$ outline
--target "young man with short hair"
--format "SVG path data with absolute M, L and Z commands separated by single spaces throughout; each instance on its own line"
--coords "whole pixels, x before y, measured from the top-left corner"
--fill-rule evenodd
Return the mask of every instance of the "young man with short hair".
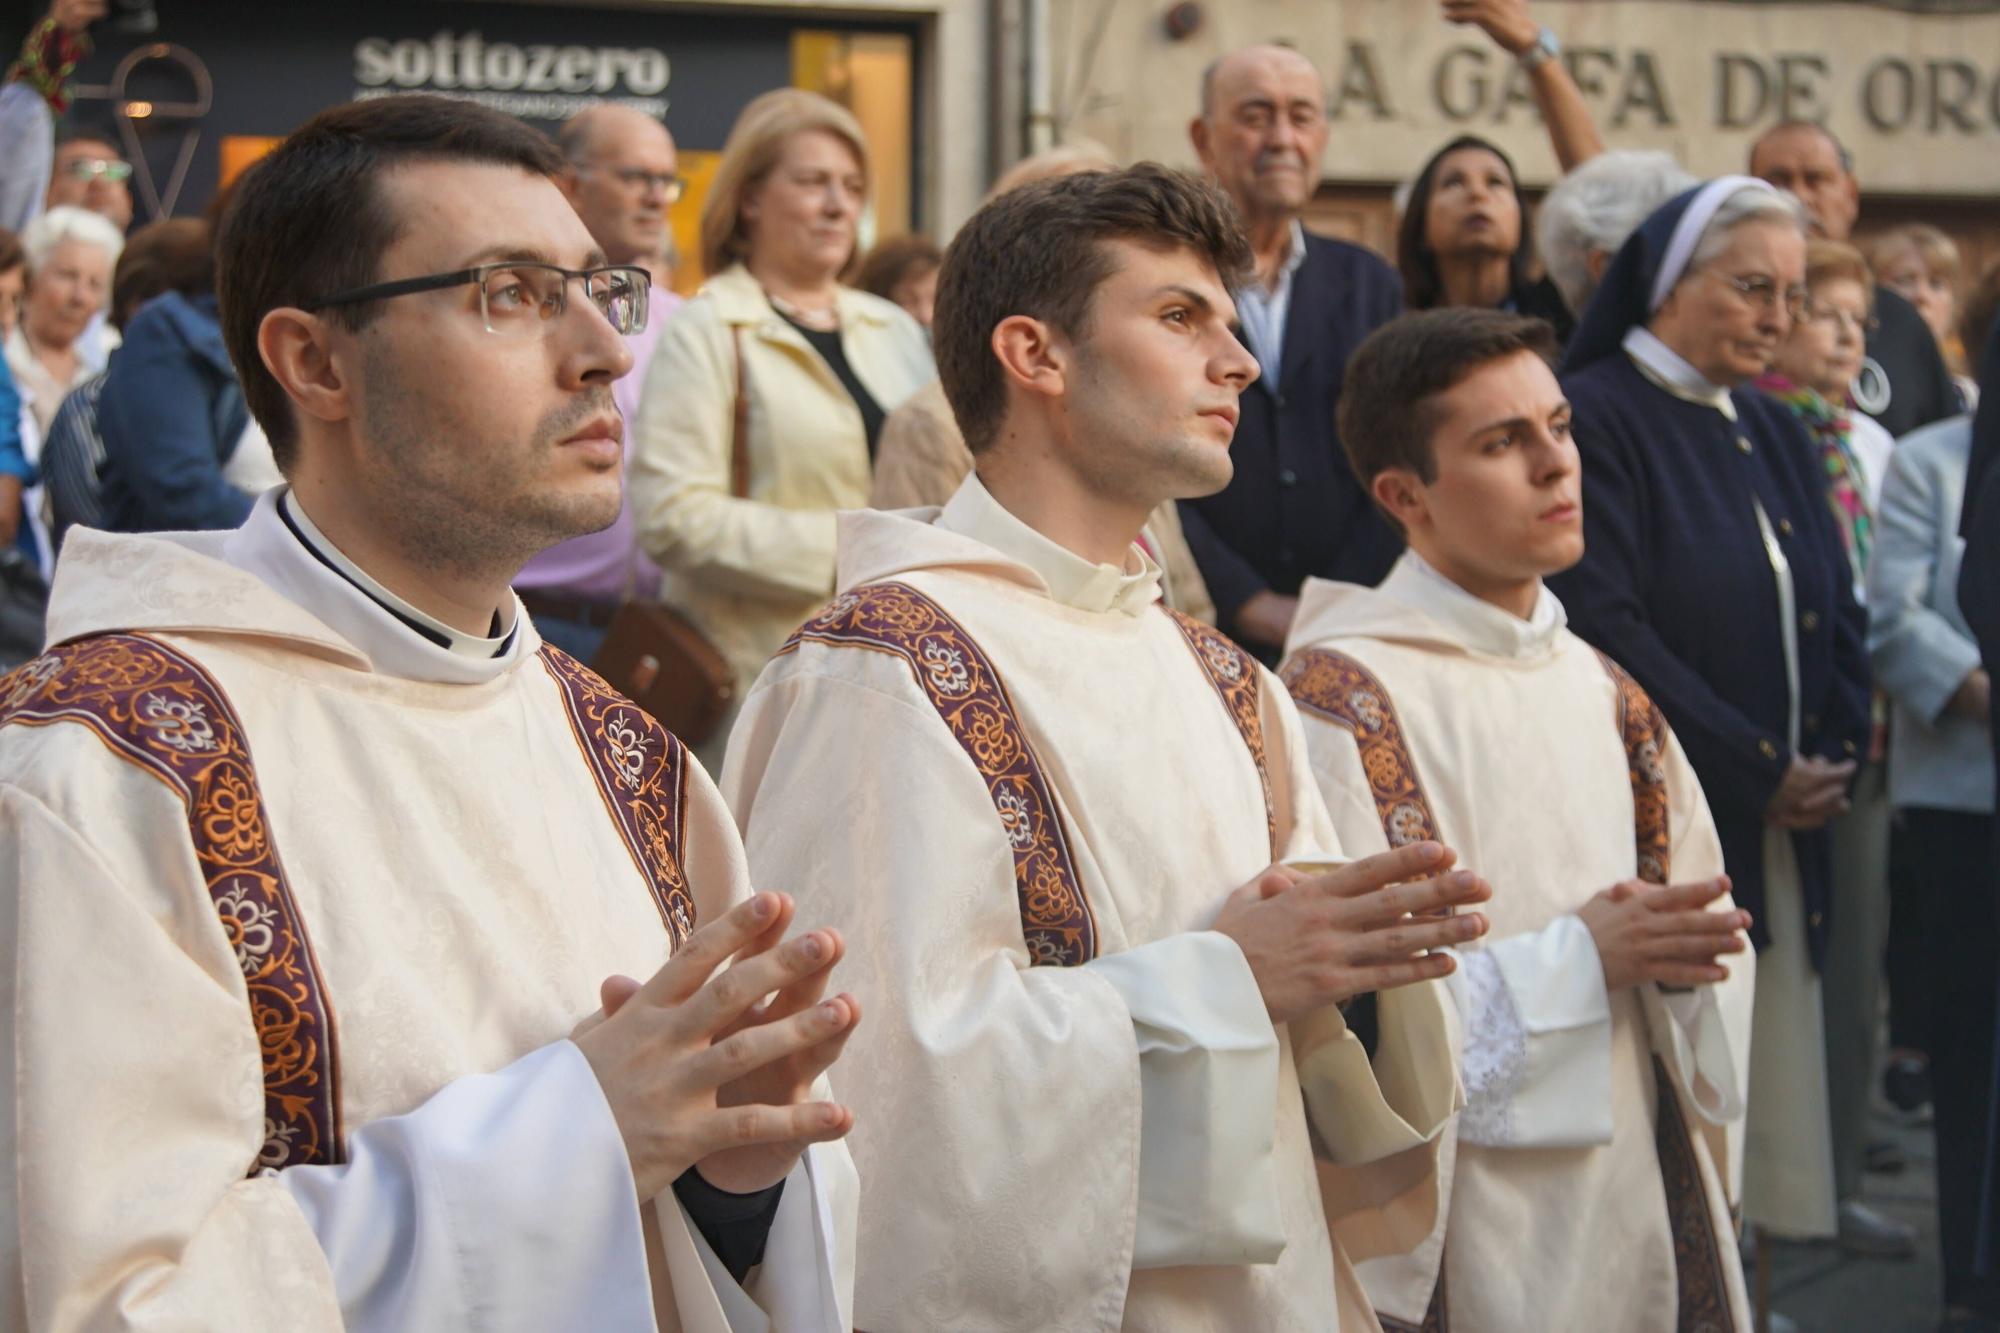
M 1340 857 L 1281 685 L 1224 636 L 1158 605 L 1158 568 L 1134 542 L 1155 507 L 1226 483 L 1238 396 L 1257 366 L 1232 333 L 1229 286 L 1248 256 L 1227 201 L 1188 176 L 1148 165 L 1034 183 L 987 203 L 957 235 L 942 269 L 935 336 L 943 382 L 976 468 L 942 510 L 842 514 L 836 598 L 782 649 L 745 700 L 723 780 L 757 877 L 799 888 L 806 911 L 848 932 L 878 1016 L 846 1056 L 866 1189 L 858 1252 L 856 1323 L 874 1333 L 943 1329 L 1349 1329 L 1373 1325 L 1327 1228 L 1364 1195 L 1320 1186 L 1308 1116 L 1333 1161 L 1354 1166 L 1393 1156 L 1365 1202 L 1430 1216 L 1432 1135 L 1456 1103 L 1437 946 L 1475 938 L 1484 919 L 1429 915 L 1485 896 L 1436 843 L 1330 869 Z M 1375 1059 L 1336 1006 L 1397 985 L 1354 1012 Z
M 11 986 L 1 1050 L 0 1324 L 249 1329 L 846 1329 L 843 1245 L 826 1195 L 851 1202 L 852 1169 L 837 1142 L 853 1121 L 818 1082 L 860 1017 L 851 997 L 824 994 L 843 942 L 827 929 L 784 939 L 794 908 L 781 894 L 750 892 L 739 841 L 715 788 L 675 738 L 573 660 L 543 644 L 507 585 L 529 555 L 610 522 L 619 509 L 619 422 L 611 391 L 647 312 L 644 274 L 609 266 L 555 183 L 564 163 L 547 139 L 507 115 L 440 97 L 393 97 L 329 109 L 290 136 L 239 183 L 218 240 L 221 323 L 248 399 L 286 476 L 233 532 L 113 535 L 77 530 L 65 545 L 49 612 L 50 651 L 0 681 L 0 914 Z
M 1449 979 L 1464 1031 L 1463 1073 L 1468 1101 L 1440 1155 L 1448 1205 L 1413 1252 L 1360 1265 L 1384 1328 L 1676 1330 L 1749 1327 L 1731 1214 L 1746 1080 L 1752 965 L 1742 933 L 1748 917 L 1728 904 L 1720 845 L 1696 777 L 1658 711 L 1628 674 L 1566 630 L 1562 607 L 1541 581 L 1582 557 L 1580 470 L 1565 399 L 1548 363 L 1555 340 L 1548 324 L 1498 311 L 1457 309 L 1404 316 L 1379 330 L 1358 350 L 1341 403 L 1340 433 L 1357 475 L 1410 547 L 1378 590 L 1310 580 L 1282 674 L 1300 708 L 1314 774 L 1350 851 L 1444 839 L 1493 883 L 1492 932 Z

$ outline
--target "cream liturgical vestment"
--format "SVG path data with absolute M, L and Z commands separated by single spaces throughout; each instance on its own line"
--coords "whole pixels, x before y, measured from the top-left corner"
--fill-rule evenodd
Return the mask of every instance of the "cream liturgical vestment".
M 1566 629 L 1561 605 L 1545 588 L 1529 621 L 1477 600 L 1408 551 L 1378 590 L 1309 579 L 1282 673 L 1299 704 L 1312 766 L 1347 849 L 1356 854 L 1426 837 L 1441 838 L 1493 885 L 1489 933 L 1449 980 L 1462 1019 L 1465 1105 L 1440 1156 L 1449 1212 L 1410 1253 L 1359 1264 L 1385 1328 L 1500 1333 L 1532 1329 L 1665 1333 L 1749 1328 L 1731 1209 L 1738 1192 L 1754 964 L 1750 953 L 1727 956 L 1728 982 L 1674 993 L 1649 984 L 1608 994 L 1592 934 L 1575 913 L 1595 893 L 1625 879 L 1686 884 L 1722 873 L 1721 849 L 1695 773 L 1637 683 Z
M 670 1193 L 642 1202 L 601 1086 L 568 1034 L 594 1010 L 606 975 L 652 976 L 691 927 L 749 892 L 740 843 L 715 787 L 675 741 L 576 663 L 542 647 L 516 604 L 490 640 L 458 636 L 371 584 L 279 489 L 265 495 L 240 531 L 142 536 L 72 533 L 54 583 L 49 653 L 0 681 L 0 936 L 12 982 L 0 1061 L 6 1185 L 0 1208 L 0 1328 L 830 1330 L 845 1329 L 854 1179 L 844 1148 L 815 1149 L 784 1184 L 761 1265 L 739 1287 Z
M 856 1325 L 872 1333 L 906 1330 L 1316 1330 L 1374 1328 L 1372 1313 L 1329 1236 L 1329 1216 L 1362 1204 L 1435 1216 L 1434 1138 L 1457 1102 L 1449 1000 L 1438 983 L 1382 995 L 1374 1062 L 1332 1007 L 1289 1030 L 1273 1027 L 1241 950 L 1209 927 L 1228 894 L 1275 860 L 1327 863 L 1339 849 L 1306 763 L 1296 715 L 1277 680 L 1215 632 L 1158 606 L 1158 568 L 1132 547 L 1125 568 L 1088 563 L 1012 517 L 973 476 L 943 509 L 841 515 L 838 593 L 761 674 L 734 731 L 723 782 L 759 883 L 787 885 L 808 915 L 847 932 L 851 986 L 869 1015 L 843 1057 L 843 1092 L 858 1108 L 852 1146 L 865 1183 L 857 1262 Z M 1322 1194 L 1314 1147 L 1356 1168 L 1354 1196 Z

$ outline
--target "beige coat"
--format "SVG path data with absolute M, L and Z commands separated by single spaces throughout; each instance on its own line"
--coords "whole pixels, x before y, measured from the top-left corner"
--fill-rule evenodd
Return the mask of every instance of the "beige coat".
M 886 420 L 878 447 L 870 505 L 881 510 L 944 505 L 971 470 L 973 462 L 940 383 L 935 381 L 916 392 Z M 1182 530 L 1176 503 L 1170 500 L 1158 507 L 1147 523 L 1147 534 L 1163 571 L 1162 583 L 1168 605 L 1205 623 L 1216 624 L 1216 610 Z
M 736 672 L 740 696 L 784 638 L 832 594 L 836 511 L 868 505 L 871 468 L 861 414 L 829 366 L 774 309 L 749 271 L 736 265 L 718 274 L 671 318 L 652 359 L 636 422 L 629 472 L 634 517 L 641 545 L 663 570 L 662 598 L 683 611 L 718 646 Z M 936 375 L 927 340 L 916 322 L 890 302 L 843 287 L 836 302 L 849 364 L 886 412 Z M 731 496 L 731 468 L 738 334 L 748 401 L 748 498 Z M 719 756 L 724 737 L 716 738 L 703 757 Z

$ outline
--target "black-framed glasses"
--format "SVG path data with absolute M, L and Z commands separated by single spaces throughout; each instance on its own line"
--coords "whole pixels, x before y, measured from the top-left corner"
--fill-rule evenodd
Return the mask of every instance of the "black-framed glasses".
M 584 169 L 608 172 L 630 191 L 642 193 L 657 189 L 662 193 L 667 204 L 674 204 L 682 197 L 686 184 L 685 178 L 676 174 L 649 171 L 642 168 L 613 167 L 589 163 Z
M 1733 288 L 1747 303 L 1765 310 L 1776 310 L 1782 298 L 1783 307 L 1791 320 L 1796 322 L 1806 317 L 1811 307 L 1809 290 L 1803 286 L 1794 286 L 1781 289 L 1772 278 L 1762 275 L 1738 276 L 1711 269 L 1709 271 Z
M 72 160 L 63 166 L 63 173 L 72 178 L 85 181 L 102 179 L 118 184 L 129 179 L 133 173 L 133 164 L 121 159 L 109 158 L 84 158 Z
M 618 333 L 629 336 L 645 329 L 648 314 L 650 274 L 635 266 L 604 266 L 583 270 L 571 270 L 540 262 L 499 261 L 461 270 L 368 285 L 337 292 L 303 306 L 308 310 L 355 304 L 469 284 L 478 288 L 482 321 L 489 332 L 517 337 L 550 329 L 566 310 L 571 281 L 582 280 L 589 300 Z

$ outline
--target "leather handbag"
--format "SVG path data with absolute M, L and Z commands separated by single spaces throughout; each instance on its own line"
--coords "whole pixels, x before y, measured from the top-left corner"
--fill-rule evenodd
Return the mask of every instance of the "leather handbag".
M 655 599 L 629 596 L 616 612 L 591 667 L 685 743 L 697 747 L 712 737 L 735 701 L 735 675 L 723 653 L 679 611 Z M 748 498 L 748 403 L 740 328 L 732 326 L 735 357 L 735 395 L 732 418 L 731 493 L 737 499 Z

